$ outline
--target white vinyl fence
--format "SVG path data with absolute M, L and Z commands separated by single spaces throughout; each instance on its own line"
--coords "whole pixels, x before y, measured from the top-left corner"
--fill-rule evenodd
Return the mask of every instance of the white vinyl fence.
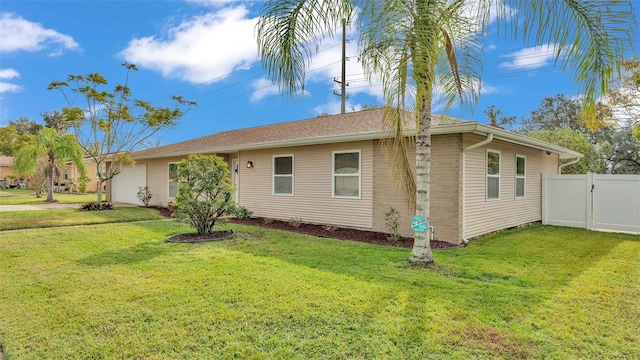
M 640 234 L 640 175 L 602 175 L 589 173 L 585 175 L 543 175 L 542 184 L 542 224 L 575 227 L 597 230 L 620 231 Z

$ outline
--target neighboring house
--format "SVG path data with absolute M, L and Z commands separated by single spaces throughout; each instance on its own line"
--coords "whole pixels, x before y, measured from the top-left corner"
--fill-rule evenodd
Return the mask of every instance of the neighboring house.
M 255 216 L 286 220 L 294 218 L 307 222 L 386 232 L 385 213 L 391 206 L 401 213 L 401 230 L 404 235 L 412 235 L 410 224 L 412 215 L 393 173 L 390 161 L 381 142 L 390 135 L 382 123 L 383 109 L 363 111 L 224 132 L 192 140 L 145 150 L 134 153 L 135 166 L 127 166 L 113 180 L 107 193 L 111 201 L 139 203 L 136 196 L 139 187 L 148 186 L 153 195 L 150 204 L 164 206 L 176 195 L 175 164 L 190 154 L 215 154 L 224 158 L 229 164 L 237 202 L 251 210 Z M 435 239 L 455 243 L 490 232 L 541 220 L 541 174 L 559 174 L 559 159 L 580 159 L 581 154 L 558 146 L 471 121 L 445 120 L 436 116 L 433 121 L 430 194 L 431 204 L 430 224 L 434 226 Z M 414 120 L 409 119 L 407 129 L 415 128 Z M 415 160 L 415 148 L 411 148 L 410 157 Z
M 13 164 L 13 157 L 8 156 L 0 155 L 0 188 L 12 186 L 18 186 L 19 181 L 17 177 L 18 175 Z M 11 179 L 12 176 L 15 179 Z
M 71 162 L 67 162 L 64 171 L 59 180 L 62 185 L 67 189 L 71 188 L 73 192 L 78 190 L 81 175 L 78 169 Z M 97 192 L 99 181 L 96 163 L 92 160 L 88 158 L 84 159 L 86 173 L 84 174 L 88 179 L 86 186 L 86 192 Z

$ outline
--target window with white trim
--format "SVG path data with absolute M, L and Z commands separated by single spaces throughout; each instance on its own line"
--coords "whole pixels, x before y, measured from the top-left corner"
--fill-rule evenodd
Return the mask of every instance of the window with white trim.
M 276 156 L 273 156 L 273 195 L 293 195 L 294 185 L 294 159 L 293 155 L 280 155 Z
M 526 160 L 525 156 L 516 155 L 516 163 L 515 186 L 515 198 L 525 198 L 526 172 Z
M 337 151 L 333 152 L 333 197 L 346 197 L 359 198 L 360 196 L 361 174 L 361 154 L 360 150 L 352 150 L 348 151 Z
M 500 152 L 489 150 L 487 150 L 486 157 L 486 200 L 496 200 L 500 198 Z
M 169 163 L 168 166 L 168 198 L 173 199 L 176 197 L 178 188 L 177 171 L 177 163 Z

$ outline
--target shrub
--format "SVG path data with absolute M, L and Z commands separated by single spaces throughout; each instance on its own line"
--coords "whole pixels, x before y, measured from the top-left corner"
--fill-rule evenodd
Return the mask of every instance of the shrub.
M 139 187 L 139 190 L 137 194 L 137 198 L 141 201 L 144 206 L 147 207 L 149 206 L 149 203 L 153 195 L 151 193 L 148 186 L 143 186 L 145 187 Z
M 299 228 L 302 224 L 302 219 L 298 218 L 291 218 L 288 222 L 288 224 L 295 228 Z
M 253 212 L 245 207 L 244 206 L 236 205 L 233 209 L 233 213 L 237 219 L 244 220 L 251 218 Z
M 399 222 L 400 214 L 395 208 L 391 207 L 385 214 L 385 226 L 389 234 L 387 238 L 388 241 L 398 241 L 401 237 L 399 233 Z
M 195 228 L 199 235 L 212 233 L 214 225 L 219 217 L 229 213 L 233 208 L 232 194 L 234 190 L 230 183 L 228 164 L 219 156 L 191 155 L 177 164 L 177 176 L 179 183 L 175 204 L 176 209 L 174 213 L 177 219 L 188 223 Z
M 274 222 L 274 219 L 270 218 L 263 218 L 264 223 L 266 224 L 270 224 Z
M 112 210 L 114 206 L 110 203 L 109 203 L 108 203 L 86 202 L 81 205 L 80 210 L 83 211 L 93 211 Z
M 323 229 L 327 231 L 332 232 L 338 229 L 338 227 L 334 225 L 328 224 L 324 224 L 326 225 L 322 225 Z

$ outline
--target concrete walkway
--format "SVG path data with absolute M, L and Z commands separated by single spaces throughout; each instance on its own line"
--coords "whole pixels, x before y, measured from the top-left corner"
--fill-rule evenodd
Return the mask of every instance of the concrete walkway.
M 38 204 L 16 205 L 0 205 L 0 212 L 7 211 L 16 211 L 37 210 L 65 209 L 72 208 L 78 209 L 80 206 L 80 204 L 63 204 L 54 203 L 50 204 Z

